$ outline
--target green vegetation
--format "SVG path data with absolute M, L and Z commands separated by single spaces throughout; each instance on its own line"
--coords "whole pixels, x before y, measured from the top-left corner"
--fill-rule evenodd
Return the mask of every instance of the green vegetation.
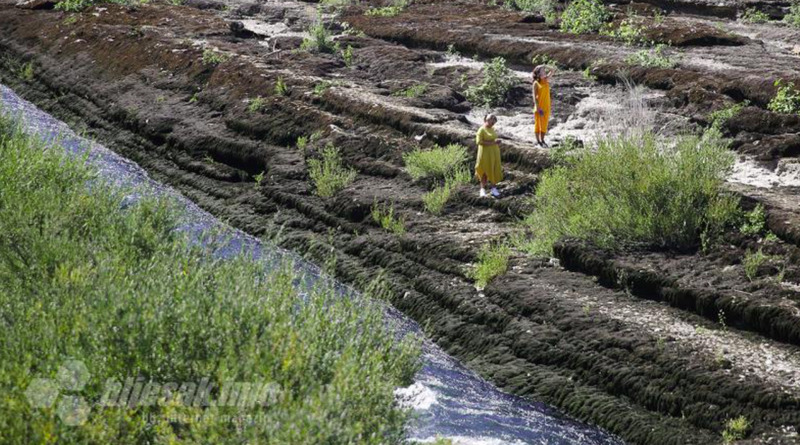
M 300 136 L 299 138 L 298 136 L 296 143 L 296 147 L 302 151 L 305 151 L 306 148 L 308 143 L 308 137 L 306 136 Z
M 315 85 L 314 87 L 313 94 L 316 96 L 322 96 L 333 84 L 332 82 L 325 80 L 323 80 Z
M 394 207 L 392 203 L 386 206 L 381 205 L 375 201 L 371 209 L 371 215 L 374 221 L 380 225 L 384 229 L 397 235 L 403 235 L 405 232 L 405 220 L 401 217 L 396 217 L 394 213 Z
M 471 86 L 465 91 L 465 96 L 473 105 L 490 107 L 502 105 L 506 100 L 509 91 L 518 83 L 517 79 L 506 66 L 506 60 L 502 57 L 497 57 L 483 67 L 483 80 L 479 85 Z
M 657 68 L 668 69 L 675 68 L 678 63 L 677 59 L 664 51 L 669 46 L 664 44 L 658 44 L 651 48 L 641 50 L 629 56 L 626 60 L 626 62 L 632 65 L 637 65 L 650 68 Z
M 266 103 L 265 99 L 260 96 L 257 97 L 250 100 L 247 108 L 249 112 L 254 113 L 259 112 L 265 107 Z
M 648 43 L 646 38 L 643 36 L 644 26 L 638 23 L 639 19 L 636 16 L 624 19 L 620 22 L 619 26 L 615 28 L 610 24 L 603 27 L 600 32 L 601 35 L 605 35 L 620 41 L 630 46 Z
M 599 0 L 573 0 L 566 8 L 561 17 L 561 31 L 576 34 L 582 34 L 591 33 L 599 31 L 610 15 L 606 6 Z
M 312 25 L 306 30 L 309 35 L 309 37 L 304 38 L 300 48 L 305 51 L 327 53 L 336 53 L 339 49 L 339 45 L 333 41 L 331 32 L 329 30 L 324 24 L 321 15 L 315 24 Z
M 768 109 L 776 113 L 793 114 L 800 114 L 800 91 L 796 89 L 793 82 L 786 83 L 784 84 L 782 80 L 776 80 L 774 84 L 778 89 L 776 96 L 772 99 L 768 105 Z
M 750 101 L 747 100 L 727 106 L 719 109 L 709 114 L 709 120 L 713 128 L 720 129 L 726 122 L 740 113 L 742 109 L 750 105 Z
M 761 204 L 757 204 L 755 208 L 751 211 L 746 213 L 744 216 L 744 222 L 740 228 L 740 232 L 746 235 L 757 236 L 764 232 L 766 228 L 766 214 L 764 206 Z
M 796 28 L 800 28 L 800 1 L 795 1 L 790 7 L 789 12 L 784 16 L 783 21 L 789 25 Z
M 502 275 L 507 271 L 511 249 L 507 243 L 488 243 L 482 246 L 478 254 L 478 260 L 473 269 L 469 272 L 468 276 L 475 280 L 475 284 L 477 288 L 482 289 L 496 277 Z
M 453 191 L 459 186 L 470 182 L 471 178 L 470 172 L 465 168 L 460 168 L 447 175 L 443 185 L 436 185 L 433 190 L 423 195 L 422 199 L 426 210 L 431 213 L 437 215 L 441 214 L 444 207 L 451 197 Z
M 746 23 L 751 23 L 755 24 L 760 23 L 765 23 L 769 21 L 770 17 L 765 13 L 755 8 L 748 8 L 743 13 L 739 20 Z
M 722 184 L 733 163 L 733 156 L 718 133 L 710 132 L 702 137 L 684 137 L 676 139 L 674 147 L 657 139 L 655 135 L 623 136 L 599 141 L 596 149 L 586 148 L 578 149 L 567 158 L 566 164 L 545 171 L 537 188 L 535 199 L 536 208 L 524 221 L 535 236 L 532 240 L 522 242 L 520 247 L 533 254 L 551 253 L 553 243 L 566 237 L 588 240 L 602 247 L 609 247 L 630 242 L 641 242 L 670 247 L 688 247 L 696 245 L 702 235 L 708 237 L 731 224 L 737 216 L 738 206 L 734 198 L 724 194 Z
M 517 9 L 529 13 L 538 14 L 547 18 L 555 16 L 557 3 L 555 0 L 509 0 L 505 3 L 511 5 Z
M 265 176 L 265 172 L 263 171 L 253 176 L 255 183 L 254 181 L 255 188 L 258 188 L 261 184 L 262 183 Z
M 436 146 L 429 150 L 424 150 L 417 148 L 411 152 L 403 155 L 404 164 L 409 175 L 415 180 L 426 177 L 443 178 L 455 171 L 464 164 L 467 159 L 467 148 L 458 144 L 450 144 L 445 147 Z
M 274 92 L 276 95 L 283 96 L 288 96 L 290 92 L 289 88 L 284 81 L 283 77 L 279 76 L 277 80 L 274 88 Z
M 18 70 L 17 74 L 22 80 L 27 81 L 32 81 L 34 78 L 34 70 L 32 62 L 28 62 L 21 65 Z
M 724 444 L 730 444 L 735 441 L 744 439 L 747 435 L 750 429 L 751 425 L 745 416 L 740 416 L 734 419 L 730 419 L 726 422 L 725 429 L 722 433 L 723 441 Z
M 404 89 L 398 90 L 391 95 L 396 96 L 401 96 L 410 98 L 414 98 L 418 97 L 422 95 L 427 91 L 428 85 L 427 83 L 416 83 L 416 84 Z
M 220 64 L 228 60 L 231 56 L 209 49 L 204 49 L 202 56 L 202 63 L 205 65 L 215 66 Z
M 773 258 L 769 255 L 764 254 L 762 248 L 759 248 L 759 250 L 754 252 L 749 249 L 746 251 L 743 263 L 746 277 L 751 281 L 752 281 L 757 277 L 758 269 L 766 262 Z
M 365 13 L 365 15 L 372 16 L 389 17 L 393 17 L 399 15 L 408 5 L 408 0 L 395 0 L 394 4 L 390 6 L 382 7 L 375 7 L 368 9 Z
M 342 51 L 342 57 L 344 62 L 347 67 L 351 67 L 352 66 L 354 61 L 353 48 L 350 44 L 343 50 Z
M 330 197 L 350 184 L 354 181 L 357 175 L 357 171 L 350 169 L 343 168 L 339 150 L 331 144 L 328 144 L 322 152 L 322 159 L 309 159 L 307 162 L 310 177 L 315 186 L 317 195 L 324 197 Z
M 189 245 L 188 236 L 175 230 L 183 216 L 170 201 L 147 197 L 120 210 L 131 190 L 103 183 L 83 159 L 70 159 L 17 132 L 11 137 L 9 121 L 0 124 L 0 275 L 3 336 L 0 352 L 0 422 L 5 443 L 246 443 L 264 439 L 268 443 L 403 443 L 407 412 L 396 405 L 394 388 L 410 382 L 418 366 L 419 343 L 409 338 L 398 343 L 378 304 L 356 298 L 342 298 L 324 284 L 301 295 L 295 282 L 301 282 L 289 264 L 268 273 L 249 254 L 223 260 L 210 255 L 219 247 L 209 236 L 209 246 Z M 185 402 L 204 378 L 216 389 L 233 390 L 230 381 L 262 386 L 263 405 L 202 407 Z M 141 400 L 147 406 L 103 407 L 96 405 L 109 390 L 106 382 L 139 376 L 156 384 L 151 400 Z M 26 395 L 39 378 L 51 379 L 54 385 L 72 389 L 59 395 L 50 409 L 31 406 Z M 70 426 L 57 414 L 62 406 L 69 407 L 70 396 L 80 397 L 92 407 L 82 425 Z M 67 371 L 76 369 L 74 361 L 81 361 L 90 373 L 85 387 Z M 232 422 L 238 416 L 250 416 L 258 421 Z M 179 415 L 190 422 L 170 422 Z M 211 401 L 226 401 L 212 392 Z

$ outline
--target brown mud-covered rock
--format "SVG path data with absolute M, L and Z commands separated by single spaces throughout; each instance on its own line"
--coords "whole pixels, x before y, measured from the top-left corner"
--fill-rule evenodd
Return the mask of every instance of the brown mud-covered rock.
M 794 426 L 800 424 L 797 325 L 786 311 L 795 307 L 794 293 L 773 294 L 766 282 L 779 271 L 765 267 L 751 289 L 743 280 L 736 257 L 755 240 L 739 239 L 734 250 L 705 257 L 693 252 L 678 260 L 662 252 L 613 258 L 612 272 L 568 271 L 548 259 L 513 256 L 509 272 L 478 292 L 466 274 L 483 243 L 516 233 L 518 217 L 529 211 L 538 173 L 552 165 L 548 152 L 520 139 L 503 140 L 502 154 L 507 181 L 501 185 L 502 200 L 479 199 L 474 185 L 460 186 L 440 217 L 425 212 L 421 196 L 430 189 L 431 181 L 412 181 L 403 168 L 403 153 L 435 144 L 462 143 L 474 157 L 474 123 L 465 116 L 474 109 L 464 98 L 462 80 L 473 81 L 481 74 L 462 66 L 448 66 L 443 52 L 451 44 L 467 55 L 503 56 L 525 68 L 533 55 L 549 54 L 567 69 L 593 67 L 601 83 L 614 83 L 630 48 L 603 37 L 566 35 L 523 15 L 471 1 L 418 2 L 398 17 L 368 17 L 356 6 L 342 19 L 367 35 L 339 35 L 340 48 L 353 47 L 350 67 L 339 54 L 295 51 L 303 37 L 292 34 L 316 21 L 316 12 L 305 3 L 246 3 L 224 10 L 199 3 L 190 6 L 146 5 L 132 9 L 111 4 L 82 13 L 70 24 L 62 12 L 22 10 L 7 0 L 0 1 L 0 51 L 8 57 L 0 66 L 2 81 L 36 104 L 143 166 L 155 179 L 167 183 L 209 211 L 237 227 L 328 264 L 339 278 L 361 286 L 382 272 L 393 293 L 392 304 L 426 327 L 433 340 L 473 369 L 510 392 L 551 404 L 639 444 L 718 444 L 726 420 L 743 415 L 752 421 L 754 443 L 792 443 Z M 735 73 L 718 78 L 703 69 L 663 70 L 626 67 L 635 81 L 668 90 L 664 102 L 673 112 L 701 116 L 732 100 L 731 90 L 761 107 L 768 96 L 764 82 Z M 329 143 L 339 147 L 344 162 L 359 173 L 355 182 L 331 199 L 316 197 L 305 164 Z M 690 304 L 660 305 L 647 291 L 616 289 L 618 282 L 594 279 L 643 264 L 670 273 L 671 281 L 646 281 L 665 296 L 668 284 Z M 738 192 L 768 206 L 768 227 L 785 241 L 798 243 L 791 197 L 749 189 Z M 553 97 L 562 110 L 574 110 L 593 84 L 574 72 Z M 391 203 L 406 222 L 405 235 L 385 233 L 369 216 L 374 202 Z M 758 129 L 732 119 L 725 129 L 731 134 L 791 137 L 775 126 L 792 121 L 759 109 L 768 128 Z M 522 79 L 511 103 L 523 107 L 531 88 Z M 728 297 L 741 289 L 754 295 L 750 304 L 734 304 Z M 418 97 L 405 97 L 399 92 L 419 83 L 428 85 Z M 727 287 L 714 294 L 702 286 L 717 278 Z M 18 64 L 32 63 L 34 78 L 19 75 Z M 713 315 L 723 309 L 729 326 L 722 330 Z M 244 25 L 244 16 L 267 21 L 269 26 Z M 779 253 L 797 261 L 793 248 L 783 244 Z M 715 269 L 732 266 L 735 278 L 719 275 Z M 734 48 L 709 41 L 705 51 Z M 684 272 L 691 263 L 703 265 L 695 276 Z M 610 261 L 601 251 L 591 253 L 603 266 Z M 274 93 L 279 79 L 288 86 L 284 94 Z M 791 156 L 790 146 L 770 156 Z M 562 253 L 562 262 L 572 268 L 572 256 Z M 308 137 L 306 147 L 297 147 L 298 137 Z M 248 29 L 259 29 L 257 37 L 241 34 Z M 765 365 L 769 359 L 780 372 Z

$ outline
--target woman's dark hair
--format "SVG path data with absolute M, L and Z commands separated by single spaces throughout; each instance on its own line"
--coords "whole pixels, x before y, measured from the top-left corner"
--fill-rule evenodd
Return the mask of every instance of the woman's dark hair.
M 534 81 L 539 81 L 541 78 L 541 73 L 544 68 L 544 65 L 537 65 L 533 70 L 533 77 Z

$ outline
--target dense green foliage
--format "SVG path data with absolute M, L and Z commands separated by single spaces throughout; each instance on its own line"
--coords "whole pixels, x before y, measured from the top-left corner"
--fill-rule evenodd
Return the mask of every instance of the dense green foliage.
M 310 177 L 315 186 L 316 192 L 320 197 L 330 197 L 353 182 L 357 175 L 357 171 L 343 167 L 339 150 L 329 143 L 322 152 L 322 159 L 309 159 L 307 163 Z
M 800 1 L 795 1 L 790 7 L 789 11 L 784 17 L 784 22 L 791 26 L 796 28 L 800 28 Z
M 765 13 L 755 8 L 747 8 L 744 12 L 740 18 L 740 20 L 746 23 L 765 23 L 769 21 L 770 17 Z
M 770 102 L 768 105 L 768 109 L 777 113 L 794 114 L 800 114 L 800 90 L 797 90 L 793 82 L 784 83 L 783 81 L 777 80 L 774 85 L 778 87 L 778 90 L 775 97 Z
M 206 248 L 188 244 L 186 236 L 174 230 L 182 216 L 169 201 L 146 198 L 119 210 L 132 190 L 119 190 L 105 183 L 79 159 L 69 159 L 24 136 L 9 136 L 9 122 L 0 123 L 0 275 L 0 327 L 0 442 L 5 444 L 50 443 L 123 443 L 127 444 L 180 443 L 401 443 L 407 413 L 396 406 L 393 389 L 410 381 L 416 369 L 419 349 L 415 341 L 399 341 L 386 325 L 380 306 L 358 298 L 342 298 L 324 285 L 300 295 L 290 264 L 266 274 L 263 264 L 244 254 L 228 260 L 212 259 L 213 240 Z M 161 391 L 162 401 L 145 406 L 97 407 L 107 379 L 123 380 L 138 376 L 157 383 L 200 383 L 205 377 L 220 389 L 231 381 L 274 384 L 268 403 L 242 408 L 189 406 Z M 26 393 L 35 378 L 51 379 L 61 391 L 50 408 L 30 406 Z M 84 423 L 70 426 L 58 414 L 72 396 L 79 396 L 92 407 Z M 70 374 L 57 371 L 68 360 L 81 361 L 89 370 L 87 385 L 81 388 Z M 239 423 L 226 420 L 225 416 L 252 416 L 256 421 Z M 167 415 L 194 419 L 187 422 L 170 422 Z
M 405 233 L 405 221 L 403 217 L 395 215 L 394 204 L 382 205 L 375 201 L 371 209 L 371 214 L 373 221 L 380 225 L 383 229 L 388 231 L 397 235 L 401 235 Z
M 666 50 L 669 46 L 662 44 L 658 44 L 651 48 L 640 50 L 626 58 L 626 62 L 632 65 L 637 65 L 650 68 L 661 68 L 666 69 L 675 68 L 678 63 L 676 57 L 668 53 Z
M 605 5 L 599 0 L 573 0 L 566 8 L 561 17 L 561 30 L 565 32 L 576 34 L 585 34 L 599 31 L 610 15 Z
M 483 79 L 480 84 L 468 87 L 464 94 L 468 100 L 475 105 L 491 107 L 501 105 L 506 101 L 509 91 L 519 82 L 511 71 L 507 68 L 505 59 L 502 57 L 496 57 L 484 66 L 483 71 Z
M 511 253 L 510 247 L 504 243 L 488 243 L 482 246 L 478 254 L 478 260 L 473 268 L 468 275 L 475 280 L 475 284 L 477 288 L 482 289 L 496 277 L 505 273 L 508 269 L 509 257 Z
M 437 183 L 431 191 L 422 196 L 423 202 L 426 210 L 431 213 L 436 215 L 440 214 L 456 189 L 459 186 L 470 182 L 472 176 L 468 170 L 462 167 L 446 174 L 443 184 Z
M 458 144 L 450 144 L 444 147 L 436 146 L 434 148 L 427 150 L 416 148 L 412 151 L 403 155 L 404 163 L 409 174 L 414 180 L 426 177 L 443 178 L 448 174 L 463 166 L 467 159 L 467 148 Z
M 623 42 L 628 45 L 634 45 L 647 43 L 647 39 L 643 36 L 644 26 L 638 23 L 638 19 L 636 16 L 622 20 L 618 26 L 609 25 L 605 26 L 601 29 L 600 34 L 608 36 Z
M 710 131 L 704 137 L 680 137 L 673 148 L 650 133 L 640 136 L 623 136 L 599 141 L 595 149 L 578 149 L 567 155 L 566 165 L 556 167 L 545 172 L 536 190 L 535 210 L 524 220 L 534 236 L 521 247 L 532 253 L 549 253 L 554 243 L 565 236 L 589 240 L 603 247 L 610 247 L 626 242 L 643 242 L 669 247 L 695 246 L 702 234 L 708 238 L 733 222 L 738 214 L 737 201 L 721 192 L 723 180 L 732 167 L 733 157 L 716 131 Z

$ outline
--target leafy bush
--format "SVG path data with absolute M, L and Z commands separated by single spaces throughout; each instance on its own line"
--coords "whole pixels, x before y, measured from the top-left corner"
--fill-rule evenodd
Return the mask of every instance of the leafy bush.
M 561 17 L 561 31 L 576 34 L 585 34 L 599 31 L 610 15 L 605 5 L 599 0 L 573 0 L 566 8 Z
M 422 197 L 425 208 L 429 213 L 440 215 L 444 207 L 449 200 L 453 192 L 459 185 L 469 183 L 471 179 L 471 175 L 466 168 L 460 168 L 447 175 L 443 185 L 436 185 L 433 190 L 427 193 Z
M 746 23 L 765 23 L 769 21 L 770 17 L 765 13 L 755 8 L 747 8 L 744 12 L 740 18 L 740 20 Z
M 800 28 L 800 2 L 796 1 L 790 6 L 789 12 L 784 16 L 783 21 L 789 25 L 796 28 Z
M 467 159 L 467 148 L 458 144 L 450 144 L 445 147 L 437 146 L 429 150 L 424 150 L 417 148 L 411 152 L 403 155 L 404 164 L 409 175 L 415 180 L 425 177 L 445 178 L 449 174 L 463 165 Z
M 266 105 L 265 99 L 260 96 L 251 99 L 248 105 L 248 111 L 252 113 L 260 112 Z
M 333 41 L 331 32 L 325 26 L 320 16 L 315 24 L 311 25 L 307 30 L 309 37 L 305 37 L 301 45 L 301 49 L 306 51 L 328 53 L 333 53 L 339 51 L 339 44 Z
M 323 80 L 315 85 L 314 87 L 313 94 L 316 96 L 322 96 L 333 84 L 329 81 Z
M 483 79 L 481 84 L 469 87 L 465 92 L 465 96 L 470 102 L 478 106 L 497 106 L 503 104 L 506 100 L 508 93 L 518 82 L 516 78 L 507 67 L 505 59 L 501 57 L 497 57 L 483 67 Z
M 758 236 L 766 230 L 766 214 L 764 206 L 761 204 L 757 204 L 755 208 L 751 211 L 746 213 L 744 216 L 744 222 L 740 228 L 740 232 L 745 235 Z
M 380 225 L 384 229 L 397 235 L 401 235 L 405 233 L 405 220 L 401 217 L 396 217 L 394 213 L 394 207 L 392 203 L 387 206 L 383 206 L 374 201 L 371 211 L 371 215 L 374 221 Z
M 276 83 L 274 89 L 275 94 L 281 96 L 286 96 L 290 93 L 290 89 L 289 88 L 286 84 L 282 76 L 280 76 L 276 81 Z
M 768 105 L 768 109 L 777 113 L 792 114 L 800 114 L 800 91 L 797 90 L 793 82 L 786 83 L 784 84 L 782 80 L 777 80 L 774 84 L 778 89 L 776 96 L 772 99 Z
M 620 22 L 619 26 L 615 28 L 611 25 L 605 26 L 601 29 L 600 34 L 608 36 L 620 41 L 621 41 L 630 46 L 647 43 L 647 39 L 643 36 L 644 26 L 637 23 L 637 17 L 624 19 Z
M 290 264 L 267 273 L 262 263 L 245 254 L 227 260 L 215 259 L 210 254 L 222 246 L 209 238 L 207 247 L 187 243 L 188 236 L 175 230 L 183 217 L 169 201 L 145 198 L 121 210 L 127 196 L 141 192 L 104 184 L 82 159 L 70 159 L 43 148 L 35 141 L 19 134 L 10 137 L 7 122 L 0 126 L 0 209 L 0 305 L 3 309 L 0 357 L 0 422 L 5 443 L 247 443 L 257 437 L 280 443 L 403 443 L 406 412 L 397 406 L 393 392 L 398 385 L 409 383 L 417 368 L 419 346 L 407 340 L 398 343 L 395 334 L 386 325 L 381 307 L 361 298 L 343 298 L 324 285 L 300 295 L 299 279 Z M 221 392 L 235 382 L 271 385 L 266 404 L 207 407 L 185 403 L 194 391 L 178 384 L 202 385 L 203 378 Z M 105 394 L 116 400 L 107 383 L 138 377 L 158 385 L 150 395 L 163 398 L 141 406 L 99 406 Z M 25 393 L 39 385 L 44 378 L 73 390 L 61 393 L 49 409 L 30 405 Z M 79 397 L 92 408 L 82 425 L 70 426 L 58 414 L 62 407 L 71 408 L 72 397 Z M 87 385 L 72 387 L 73 377 L 59 369 L 76 370 L 77 360 L 88 368 Z M 229 420 L 237 417 L 258 419 L 240 423 Z M 193 419 L 187 422 L 170 422 L 170 418 Z M 225 400 L 212 394 L 211 401 Z
M 728 444 L 735 442 L 733 441 L 741 440 L 745 438 L 750 428 L 750 423 L 745 416 L 740 416 L 734 419 L 729 419 L 726 423 L 726 427 L 722 434 L 723 438 L 723 443 Z
M 715 112 L 710 113 L 709 118 L 712 127 L 719 129 L 729 120 L 739 114 L 743 108 L 749 106 L 749 101 L 745 99 L 745 101 L 727 106 L 714 111 Z
M 749 249 L 746 252 L 743 261 L 744 268 L 746 277 L 752 282 L 756 277 L 759 269 L 764 263 L 774 258 L 772 256 L 764 254 L 762 248 L 759 248 L 759 250 L 754 252 Z
M 478 256 L 478 260 L 473 269 L 468 273 L 469 277 L 475 280 L 475 284 L 477 288 L 482 289 L 496 277 L 502 275 L 507 271 L 511 249 L 506 243 L 487 243 L 481 247 Z
M 353 47 L 349 45 L 341 52 L 344 63 L 345 61 L 345 66 L 350 67 L 353 65 L 354 60 Z
M 555 0 L 513 0 L 513 3 L 516 8 L 522 11 L 541 15 L 547 17 L 554 15 L 556 11 L 557 4 Z
M 110 3 L 124 5 L 137 5 L 147 3 L 147 0 L 139 0 L 141 1 L 133 0 L 63 0 L 55 4 L 55 9 L 67 12 L 80 12 L 96 4 Z
M 382 7 L 371 8 L 366 11 L 365 15 L 369 16 L 392 17 L 399 15 L 408 5 L 408 0 L 396 0 L 394 4 L 390 6 Z
M 322 152 L 322 159 L 312 159 L 308 160 L 308 167 L 310 177 L 315 186 L 317 195 L 324 197 L 330 197 L 353 182 L 357 175 L 357 171 L 350 169 L 343 168 L 339 150 L 329 143 Z
M 668 46 L 664 44 L 659 44 L 652 48 L 641 50 L 629 56 L 626 60 L 626 62 L 632 65 L 637 65 L 650 68 L 656 68 L 669 69 L 677 67 L 678 62 L 676 58 L 668 54 L 665 50 Z
M 554 242 L 566 236 L 589 240 L 602 247 L 609 247 L 628 242 L 641 242 L 679 248 L 695 246 L 702 234 L 717 231 L 731 224 L 737 215 L 735 199 L 724 194 L 722 185 L 733 164 L 733 156 L 721 138 L 713 133 L 703 137 L 683 137 L 676 140 L 674 148 L 660 141 L 652 134 L 637 136 L 626 135 L 599 141 L 595 150 L 583 147 L 570 156 L 567 165 L 554 167 L 543 174 L 535 195 L 535 210 L 524 220 L 534 235 L 534 239 L 526 242 L 521 247 L 533 254 L 550 253 Z
M 202 64 L 207 65 L 216 66 L 228 60 L 231 57 L 223 53 L 218 52 L 211 49 L 205 49 L 202 55 Z
M 399 90 L 392 94 L 394 96 L 401 96 L 410 98 L 414 98 L 418 97 L 422 95 L 427 91 L 428 85 L 427 83 L 418 83 L 407 88 Z

